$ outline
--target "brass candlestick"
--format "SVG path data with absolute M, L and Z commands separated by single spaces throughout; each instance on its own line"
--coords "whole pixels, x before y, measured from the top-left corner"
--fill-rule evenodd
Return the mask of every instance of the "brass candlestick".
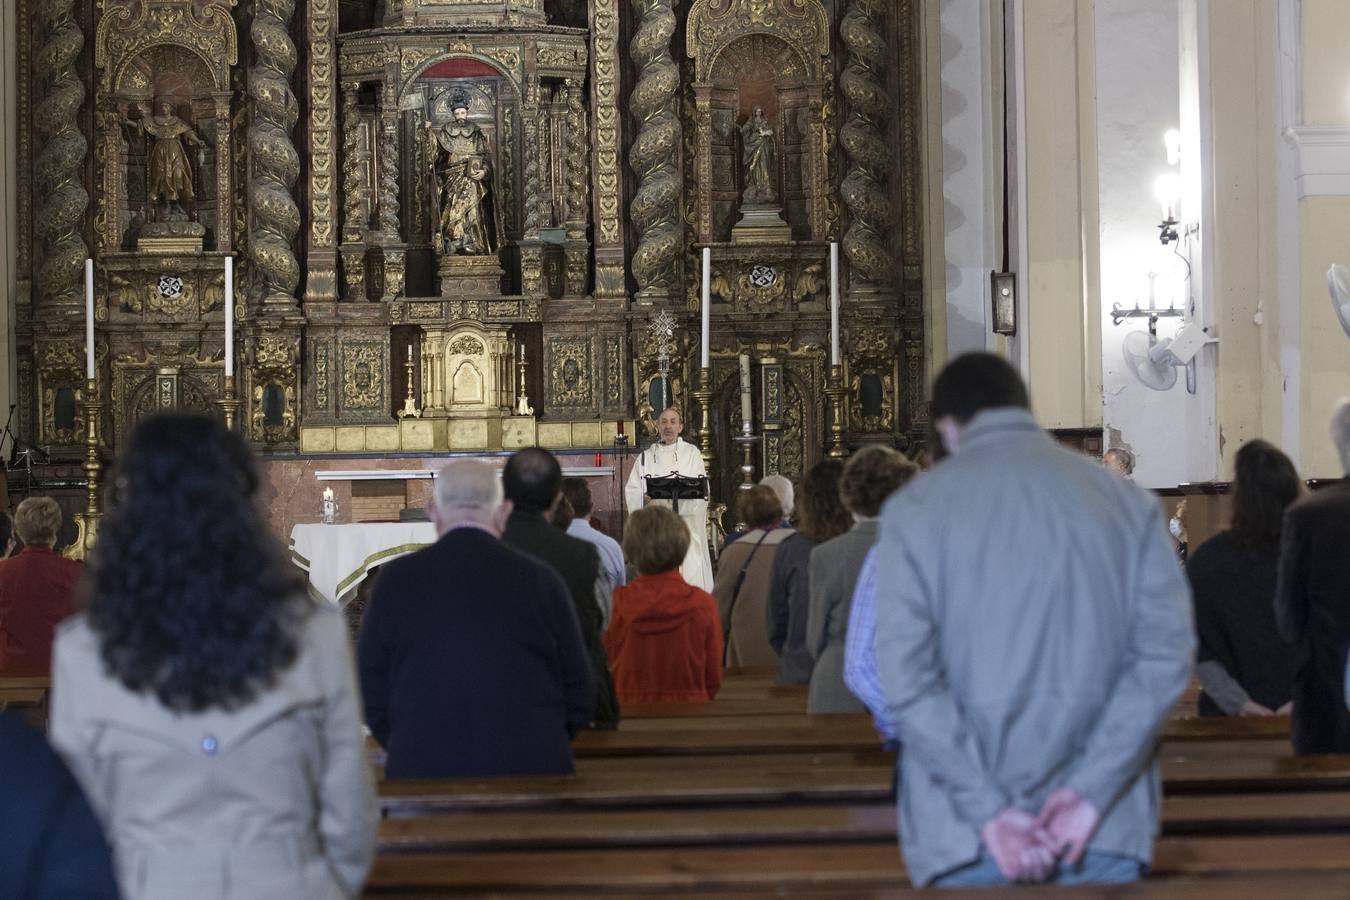
M 743 482 L 738 486 L 738 490 L 747 490 L 754 486 L 754 449 L 763 439 L 762 435 L 754 435 L 753 426 L 749 421 L 742 423 L 742 433 L 734 438 L 736 443 L 741 444 L 743 452 L 743 462 L 741 468 Z
M 829 378 L 825 392 L 830 401 L 832 411 L 831 442 L 827 457 L 834 459 L 843 459 L 846 455 L 844 444 L 844 403 L 845 389 L 843 383 L 842 366 L 834 363 L 831 367 Z
M 519 345 L 518 372 L 519 392 L 517 397 L 516 416 L 531 416 L 534 412 L 528 401 L 526 390 L 526 368 L 525 349 L 523 343 Z
M 404 407 L 396 413 L 398 418 L 416 417 L 420 418 L 421 414 L 416 405 L 414 394 L 414 363 L 410 354 L 405 361 L 406 387 Z
M 224 378 L 224 395 L 218 403 L 222 411 L 226 429 L 233 432 L 236 426 L 237 415 L 240 404 L 235 393 L 235 376 L 227 374 Z
M 95 544 L 101 515 L 98 502 L 98 484 L 101 467 L 98 454 L 99 440 L 98 425 L 104 405 L 99 401 L 97 381 L 91 378 L 87 380 L 82 406 L 85 420 L 85 460 L 82 467 L 86 475 L 87 485 L 85 510 L 74 516 L 77 527 L 76 540 L 65 550 L 64 555 L 69 558 L 81 560 L 87 559 Z
M 699 406 L 701 419 L 698 433 L 699 437 L 701 455 L 706 471 L 710 473 L 712 469 L 712 459 L 711 444 L 712 440 L 711 409 L 712 388 L 711 383 L 711 372 L 709 367 L 702 367 L 699 389 L 692 393 Z

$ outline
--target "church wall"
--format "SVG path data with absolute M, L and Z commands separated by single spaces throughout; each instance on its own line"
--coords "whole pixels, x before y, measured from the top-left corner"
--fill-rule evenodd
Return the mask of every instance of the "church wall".
M 1302 0 L 1296 4 L 1300 14 L 1302 87 L 1301 94 L 1302 124 L 1308 126 L 1350 126 L 1350 8 L 1341 0 Z
M 1024 171 L 1026 188 L 1025 269 L 1020 280 L 1021 297 L 1019 329 L 1025 328 L 1028 378 L 1037 417 L 1048 427 L 1082 428 L 1101 425 L 1101 342 L 1095 311 L 1098 301 L 1096 92 L 1092 7 L 1072 0 L 1040 0 L 1019 5 L 1023 35 L 1020 81 L 1025 113 Z
M 1247 441 L 1261 436 L 1279 442 L 1279 406 L 1266 409 L 1264 384 L 1267 373 L 1279 370 L 1278 354 L 1270 355 L 1271 337 L 1279 335 L 1278 313 L 1266 318 L 1266 306 L 1275 306 L 1274 255 L 1274 129 L 1273 24 L 1270 5 L 1262 0 L 1241 0 L 1210 8 L 1209 35 L 1213 202 L 1212 217 L 1201 225 L 1214 231 L 1211 265 L 1213 293 L 1208 321 L 1219 340 L 1216 349 L 1217 478 L 1231 478 L 1233 454 Z
M 1184 263 L 1158 240 L 1159 205 L 1154 201 L 1153 181 L 1168 170 L 1162 134 L 1179 126 L 1178 0 L 1096 0 L 1095 9 L 1101 276 L 1100 328 L 1102 339 L 1104 418 L 1109 446 L 1124 446 L 1136 456 L 1136 479 L 1152 487 L 1172 486 L 1191 479 L 1185 454 L 1177 451 L 1178 436 L 1187 435 L 1193 400 L 1182 384 L 1168 392 L 1156 392 L 1142 385 L 1127 368 L 1122 353 L 1126 334 L 1146 328 L 1146 320 L 1133 319 L 1114 326 L 1110 314 L 1113 304 L 1126 308 L 1184 304 Z M 1159 336 L 1170 337 L 1179 326 L 1178 318 L 1159 319 Z
M 1288 135 L 1294 184 L 1296 240 L 1280 261 L 1293 272 L 1286 281 L 1298 298 L 1284 343 L 1296 352 L 1285 351 L 1286 366 L 1298 382 L 1286 415 L 1295 420 L 1300 471 L 1307 477 L 1333 477 L 1343 474 L 1328 434 L 1328 419 L 1338 399 L 1350 395 L 1350 341 L 1338 326 L 1326 292 L 1326 270 L 1334 262 L 1350 265 L 1350 8 L 1337 0 L 1281 0 L 1282 26 L 1298 34 L 1291 98 L 1283 101 L 1291 128 Z
M 17 107 L 17 11 L 13 3 L 0 4 L 0 416 L 8 417 L 9 406 L 17 401 L 17 353 L 15 329 L 17 294 L 17 182 L 16 163 L 18 134 Z
M 1300 204 L 1302 326 L 1300 333 L 1303 393 L 1300 407 L 1302 442 L 1300 470 L 1305 477 L 1336 477 L 1342 474 L 1338 458 L 1330 440 L 1328 424 L 1331 413 L 1339 399 L 1350 396 L 1350 341 L 1338 325 L 1328 300 L 1325 273 L 1332 261 L 1350 265 L 1350 196 L 1315 196 L 1304 198 Z
M 942 42 L 940 7 L 923 3 L 920 8 L 921 83 L 923 87 L 921 108 L 923 137 L 921 145 L 923 197 L 922 201 L 924 253 L 923 265 L 926 383 L 930 385 L 948 358 L 945 260 L 943 256 L 945 240 L 944 215 L 942 118 L 943 113 L 941 72 Z

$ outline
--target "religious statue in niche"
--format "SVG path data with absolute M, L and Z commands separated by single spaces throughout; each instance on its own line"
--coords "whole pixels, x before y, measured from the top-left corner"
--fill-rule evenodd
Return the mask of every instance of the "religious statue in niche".
M 428 121 L 426 128 L 433 144 L 434 156 L 433 164 L 438 187 L 438 252 L 443 257 L 455 255 L 478 256 L 493 254 L 496 250 L 495 218 L 493 214 L 492 175 L 487 137 L 479 126 L 468 119 L 470 101 L 466 92 L 456 91 L 451 98 L 453 120 L 438 127 Z
M 775 129 L 765 116 L 763 108 L 756 106 L 753 113 L 741 127 L 743 150 L 742 162 L 743 168 L 743 203 L 747 205 L 774 204 L 778 200 L 774 184 L 774 175 L 776 171 Z
M 146 191 L 152 220 L 160 222 L 185 221 L 189 218 L 184 204 L 196 202 L 197 197 L 194 174 L 186 147 L 196 147 L 199 159 L 206 145 L 190 124 L 174 114 L 171 101 L 161 100 L 156 103 L 156 114 L 126 120 L 129 126 L 143 131 L 151 145 L 148 155 Z

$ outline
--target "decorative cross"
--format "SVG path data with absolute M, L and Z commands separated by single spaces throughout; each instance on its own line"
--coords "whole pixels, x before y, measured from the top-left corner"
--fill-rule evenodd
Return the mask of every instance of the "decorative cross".
M 673 315 L 668 311 L 662 311 L 651 320 L 648 326 L 648 331 L 652 338 L 656 342 L 660 376 L 662 383 L 662 400 L 663 406 L 669 405 L 671 401 L 669 381 L 669 361 L 673 340 L 673 335 L 677 322 Z

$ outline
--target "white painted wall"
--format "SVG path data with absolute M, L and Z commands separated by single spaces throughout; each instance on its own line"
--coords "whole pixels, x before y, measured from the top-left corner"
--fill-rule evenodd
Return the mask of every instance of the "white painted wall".
M 1109 314 L 1113 304 L 1147 307 L 1151 299 L 1157 306 L 1184 305 L 1186 296 L 1185 265 L 1157 240 L 1161 210 L 1154 197 L 1155 179 L 1169 171 L 1163 141 L 1164 131 L 1181 126 L 1180 92 L 1179 0 L 1095 0 L 1102 361 L 1107 443 L 1128 447 L 1137 457 L 1136 480 L 1147 487 L 1165 487 L 1210 477 L 1203 448 L 1213 424 L 1200 412 L 1204 397 L 1186 392 L 1184 371 L 1171 391 L 1159 392 L 1143 386 L 1126 367 L 1121 346 L 1127 332 L 1148 328 L 1146 319 L 1129 320 L 1115 327 Z M 1179 328 L 1179 318 L 1159 319 L 1158 335 L 1169 338 Z
M 993 347 L 989 321 L 989 271 L 999 266 L 995 254 L 995 234 L 1001 202 L 992 170 L 993 150 L 1003 138 L 993 130 L 992 88 L 996 73 L 992 71 L 995 47 L 985 4 L 963 0 L 940 0 L 942 177 L 946 304 L 946 350 L 949 358 L 965 352 Z

